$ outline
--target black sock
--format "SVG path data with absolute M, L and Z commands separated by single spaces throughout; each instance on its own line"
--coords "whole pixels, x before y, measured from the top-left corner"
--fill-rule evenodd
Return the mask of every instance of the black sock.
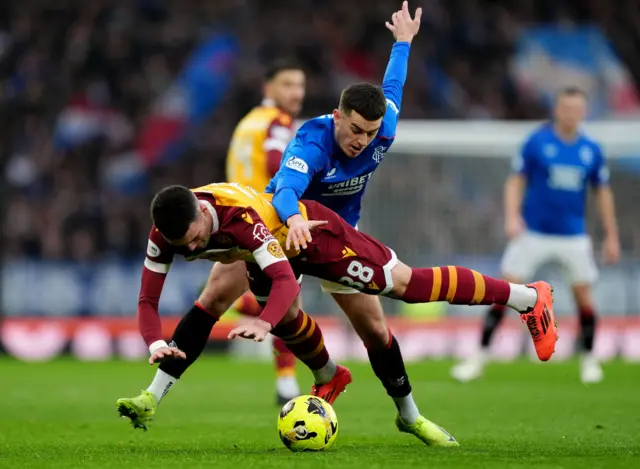
M 180 348 L 186 355 L 186 360 L 175 359 L 164 362 L 160 364 L 159 368 L 174 378 L 179 379 L 189 366 L 200 356 L 206 345 L 212 329 L 217 320 L 213 316 L 194 305 L 182 319 L 175 329 L 170 345 Z
M 580 331 L 581 345 L 584 351 L 589 352 L 593 350 L 595 331 L 597 320 L 595 314 L 580 314 Z
M 495 331 L 504 317 L 505 306 L 501 305 L 493 305 L 487 312 L 484 320 L 482 332 L 481 342 L 481 346 L 485 348 L 489 347 L 492 338 Z
M 368 350 L 369 360 L 374 372 L 382 383 L 390 397 L 405 397 L 411 392 L 411 388 L 407 374 L 399 345 L 394 336 L 392 336 L 391 341 L 388 347 Z

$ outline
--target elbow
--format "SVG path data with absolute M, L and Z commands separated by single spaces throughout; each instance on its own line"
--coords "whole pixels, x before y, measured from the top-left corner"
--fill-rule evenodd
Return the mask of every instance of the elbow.
M 505 195 L 512 197 L 516 197 L 522 194 L 524 190 L 526 183 L 526 179 L 523 174 L 517 173 L 518 174 L 513 174 L 508 177 L 505 183 Z

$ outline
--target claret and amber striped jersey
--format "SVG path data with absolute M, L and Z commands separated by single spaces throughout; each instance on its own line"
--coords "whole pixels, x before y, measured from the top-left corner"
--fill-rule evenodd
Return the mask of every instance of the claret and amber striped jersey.
M 234 131 L 227 156 L 226 174 L 228 182 L 236 182 L 253 188 L 262 193 L 273 176 L 278 171 L 283 152 L 293 135 L 293 120 L 291 116 L 280 109 L 270 100 L 264 100 L 261 106 L 255 108 L 241 120 Z
M 279 218 L 270 201 L 271 195 L 261 194 L 250 187 L 235 183 L 216 183 L 192 189 L 199 202 L 207 208 L 213 219 L 212 233 L 206 248 L 191 251 L 186 247 L 177 247 L 170 244 L 154 226 L 149 237 L 145 266 L 154 272 L 167 273 L 175 255 L 181 255 L 187 260 L 204 259 L 216 262 L 229 263 L 239 260 L 258 263 L 263 268 L 271 263 L 295 256 L 297 252 L 292 249 L 285 254 L 283 251 L 288 229 Z M 306 218 L 306 207 L 300 202 L 300 210 Z
M 199 202 L 212 216 L 212 230 L 207 246 L 191 252 L 188 248 L 172 246 L 155 227 L 151 228 L 142 276 L 137 312 L 140 331 L 150 350 L 159 344 L 164 346 L 158 308 L 165 279 L 175 255 L 180 255 L 188 260 L 203 259 L 227 263 L 242 259 L 258 265 L 271 282 L 271 293 L 260 318 L 274 327 L 282 318 L 298 293 L 299 287 L 288 259 L 298 254 L 295 250 L 284 253 L 283 246 L 288 230 L 279 219 L 269 200 L 270 196 L 261 194 L 247 186 L 233 183 L 219 183 L 191 189 Z M 301 204 L 300 210 L 306 217 L 307 209 Z

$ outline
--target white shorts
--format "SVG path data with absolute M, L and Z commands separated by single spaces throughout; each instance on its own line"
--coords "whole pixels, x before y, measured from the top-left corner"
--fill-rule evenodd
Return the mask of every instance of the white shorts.
M 361 293 L 355 289 L 339 283 L 333 282 L 326 280 L 320 280 L 321 289 L 325 293 L 334 294 L 354 294 Z
M 509 242 L 502 259 L 501 270 L 503 275 L 523 281 L 530 281 L 542 265 L 554 262 L 558 264 L 566 271 L 567 279 L 571 285 L 590 284 L 596 281 L 598 277 L 598 269 L 594 257 L 592 242 L 588 235 L 568 236 L 548 235 L 528 231 Z

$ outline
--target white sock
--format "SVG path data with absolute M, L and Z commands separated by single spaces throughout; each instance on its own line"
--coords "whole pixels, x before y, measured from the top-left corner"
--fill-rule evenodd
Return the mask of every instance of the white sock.
M 489 358 L 491 354 L 489 345 L 488 347 L 480 347 L 476 353 L 471 357 L 474 359 L 482 363 L 485 363 Z
M 529 308 L 533 308 L 537 300 L 537 292 L 534 288 L 519 284 L 509 283 L 510 287 L 510 296 L 507 305 L 519 312 L 524 312 Z
M 314 377 L 315 383 L 320 385 L 328 383 L 332 379 L 336 372 L 337 366 L 330 357 L 328 361 L 322 368 L 316 370 L 312 370 Z
M 414 424 L 417 420 L 420 415 L 420 413 L 414 401 L 411 392 L 407 396 L 399 398 L 394 397 L 393 400 L 398 410 L 400 416 L 404 422 L 410 425 Z
M 276 383 L 276 387 L 278 395 L 287 398 L 293 398 L 298 396 L 301 394 L 299 385 L 295 376 L 282 376 L 277 378 Z
M 157 403 L 160 403 L 161 399 L 167 394 L 170 389 L 177 381 L 177 379 L 160 369 L 158 369 L 154 378 L 151 384 L 147 389 L 147 391 L 152 393 L 155 398 Z

